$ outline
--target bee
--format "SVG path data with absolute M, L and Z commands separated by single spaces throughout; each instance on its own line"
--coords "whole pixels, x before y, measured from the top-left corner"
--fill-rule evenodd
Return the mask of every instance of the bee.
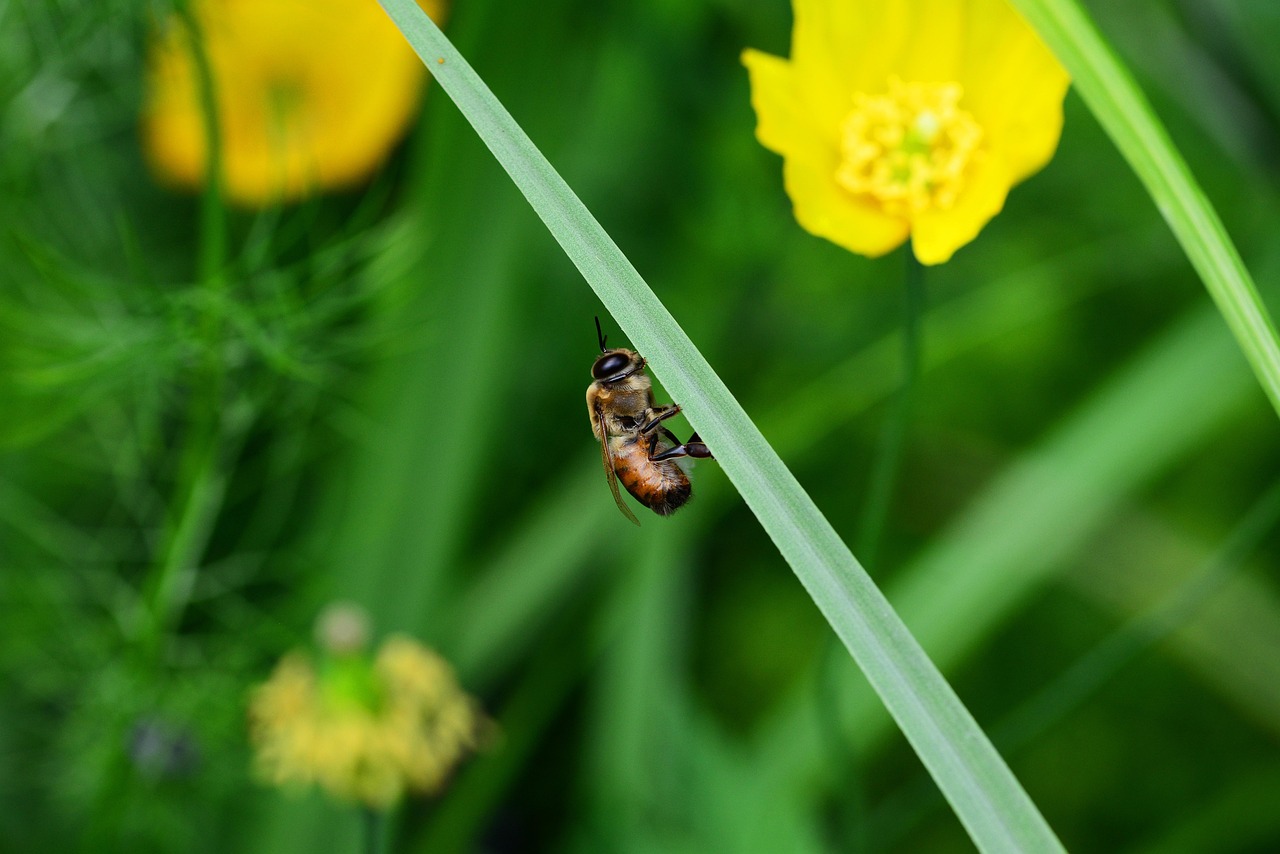
M 655 406 L 651 380 L 645 373 L 646 360 L 636 352 L 625 348 L 609 349 L 597 316 L 596 323 L 600 352 L 592 367 L 593 381 L 587 389 L 586 397 L 593 433 L 600 443 L 604 470 L 615 501 L 624 515 L 638 525 L 638 521 L 621 497 L 618 487 L 619 480 L 634 498 L 661 516 L 668 516 L 689 501 L 692 490 L 688 476 L 675 461 L 680 458 L 712 458 L 710 451 L 696 433 L 683 443 L 661 423 L 682 411 L 677 404 Z

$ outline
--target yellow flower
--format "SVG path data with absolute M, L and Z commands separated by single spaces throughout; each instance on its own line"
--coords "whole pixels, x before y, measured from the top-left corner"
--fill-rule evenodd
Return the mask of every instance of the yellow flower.
M 416 112 L 426 70 L 375 0 L 193 0 L 192 6 L 212 73 L 227 195 L 245 205 L 260 205 L 296 199 L 318 190 L 359 184 L 386 158 Z M 142 124 L 143 145 L 152 167 L 162 179 L 179 186 L 200 187 L 206 180 L 207 151 L 197 73 L 185 28 L 175 16 L 163 25 L 150 46 Z M 437 21 L 442 20 L 443 0 L 420 0 L 420 4 Z
M 790 61 L 749 49 L 742 56 L 749 71 L 759 142 L 784 157 L 784 182 L 798 221 L 809 232 L 871 258 L 887 253 L 910 237 L 917 258 L 926 265 L 945 262 L 1001 210 L 1010 187 L 1046 165 L 1058 143 L 1069 76 L 1035 33 L 1004 0 L 793 0 L 795 18 Z
M 390 808 L 408 791 L 423 794 L 438 793 L 461 758 L 476 749 L 486 722 L 471 698 L 462 691 L 446 661 L 407 637 L 395 636 L 385 641 L 373 662 L 357 651 L 348 650 L 326 658 L 319 669 L 301 652 L 284 657 L 268 681 L 255 690 L 250 706 L 250 731 L 260 775 L 275 785 L 316 783 L 338 797 L 378 809 Z

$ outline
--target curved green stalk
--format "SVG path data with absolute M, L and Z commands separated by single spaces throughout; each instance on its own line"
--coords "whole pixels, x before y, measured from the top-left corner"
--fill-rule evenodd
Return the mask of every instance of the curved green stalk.
M 149 614 L 143 642 L 153 653 L 161 647 L 164 634 L 176 626 L 189 597 L 195 574 L 223 501 L 227 481 L 223 463 L 228 441 L 223 429 L 223 401 L 226 376 L 219 344 L 223 331 L 227 226 L 223 190 L 222 155 L 214 75 L 197 18 L 185 5 L 177 10 L 196 72 L 197 93 L 201 109 L 206 158 L 206 184 L 201 200 L 198 281 L 205 298 L 199 333 L 206 352 L 193 377 L 186 435 L 178 464 L 173 502 L 157 561 L 149 577 L 145 593 Z
M 379 0 L 394 22 L 508 173 L 635 346 L 645 357 L 713 451 L 722 467 L 879 694 L 977 844 L 984 850 L 1061 851 L 1060 843 L 994 748 L 869 577 L 718 376 L 604 230 L 451 44 L 413 0 Z
M 1026 17 L 1071 74 L 1075 88 L 1142 181 L 1216 303 L 1274 408 L 1280 413 L 1280 338 L 1250 275 L 1219 218 L 1133 78 L 1075 0 L 1012 0 L 1014 6 Z

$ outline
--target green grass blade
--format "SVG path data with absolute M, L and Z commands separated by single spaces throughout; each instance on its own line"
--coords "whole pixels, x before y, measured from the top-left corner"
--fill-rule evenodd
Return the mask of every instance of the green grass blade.
M 536 635 L 570 592 L 589 584 L 595 570 L 586 555 L 607 541 L 616 512 L 611 502 L 599 502 L 601 479 L 598 452 L 586 446 L 576 461 L 533 501 L 525 519 L 514 521 L 503 544 L 481 562 L 484 571 L 449 609 L 440 637 L 450 658 L 472 688 L 480 690 L 507 674 L 523 654 L 524 639 Z M 1095 291 L 1104 277 L 1103 268 L 1160 272 L 1165 256 L 1154 251 L 1146 231 L 1091 243 L 1012 274 L 979 284 L 964 296 L 931 306 L 925 318 L 926 338 L 930 343 L 922 366 L 927 373 L 978 347 L 1049 317 Z M 791 458 L 811 454 L 829 432 L 893 393 L 900 343 L 891 334 L 868 345 L 781 399 L 773 399 L 760 417 L 776 448 Z M 723 481 L 699 484 L 698 508 L 704 525 L 725 512 L 731 498 L 717 485 Z M 822 393 L 833 386 L 848 390 L 837 399 Z M 579 525 L 564 526 L 565 518 L 579 519 Z
M 715 452 L 723 468 L 880 695 L 975 841 L 984 850 L 1060 850 L 1060 843 L 976 723 L 848 549 L 712 369 L 607 234 L 440 31 L 412 0 L 379 0 L 387 12 L 508 173 L 637 348 L 643 352 L 669 392 L 683 405 L 689 420 Z
M 1139 87 L 1076 0 L 1013 0 L 1014 4 L 1046 42 L 1073 77 L 1074 86 L 1147 189 L 1212 296 L 1274 408 L 1280 413 L 1280 343 L 1272 320 L 1244 264 L 1223 225 Z

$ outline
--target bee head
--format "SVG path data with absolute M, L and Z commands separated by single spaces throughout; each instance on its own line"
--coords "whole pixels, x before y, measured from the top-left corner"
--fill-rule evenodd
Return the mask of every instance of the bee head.
M 606 382 L 615 382 L 623 379 L 644 368 L 644 360 L 636 352 L 623 348 L 607 349 L 607 337 L 602 331 L 598 315 L 595 319 L 601 354 L 595 361 L 592 368 L 592 375 L 595 380 Z
M 592 375 L 595 380 L 606 382 L 614 382 L 628 377 L 644 367 L 644 360 L 634 351 L 623 349 L 605 350 L 595 361 L 592 368 Z

